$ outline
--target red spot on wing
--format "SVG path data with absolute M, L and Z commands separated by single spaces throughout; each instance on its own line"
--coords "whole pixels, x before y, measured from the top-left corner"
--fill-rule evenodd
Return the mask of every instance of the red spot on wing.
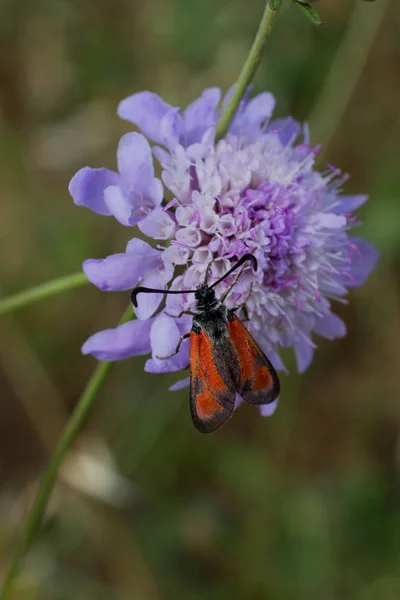
M 232 342 L 235 347 L 238 356 L 240 367 L 240 387 L 239 392 L 247 402 L 254 404 L 262 404 L 271 402 L 277 398 L 279 394 L 279 382 L 275 371 L 265 355 L 240 320 L 235 316 L 233 321 L 228 323 L 228 329 Z
M 202 420 L 207 420 L 213 417 L 217 414 L 223 411 L 223 408 L 209 392 L 205 392 L 197 395 L 196 400 L 196 408 L 197 416 Z
M 210 388 L 214 392 L 228 390 L 218 370 L 213 356 L 211 340 L 208 337 L 203 331 L 198 334 L 192 331 L 190 335 L 190 364 L 193 370 L 192 375 L 196 374 L 196 376 L 200 378 L 201 381 L 207 380 L 207 388 Z
M 253 390 L 258 391 L 270 388 L 272 383 L 272 377 L 270 371 L 265 367 L 260 367 L 255 372 L 255 379 L 253 385 Z
M 190 363 L 191 371 L 190 404 L 193 421 L 196 427 L 203 432 L 212 432 L 223 424 L 231 415 L 234 407 L 235 391 L 228 389 L 219 372 L 214 360 L 212 342 L 202 330 L 199 334 L 192 331 L 190 335 Z

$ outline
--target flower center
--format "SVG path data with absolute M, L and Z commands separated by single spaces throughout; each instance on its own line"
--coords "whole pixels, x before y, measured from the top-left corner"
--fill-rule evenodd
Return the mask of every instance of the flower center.
M 248 189 L 243 193 L 238 209 L 244 211 L 249 221 L 248 233 L 251 239 L 264 253 L 264 264 L 260 265 L 264 272 L 263 284 L 268 288 L 279 293 L 283 289 L 298 285 L 296 257 L 303 251 L 294 244 L 294 240 L 296 225 L 296 213 L 293 192 L 289 186 L 282 186 L 275 183 L 264 182 L 256 189 Z

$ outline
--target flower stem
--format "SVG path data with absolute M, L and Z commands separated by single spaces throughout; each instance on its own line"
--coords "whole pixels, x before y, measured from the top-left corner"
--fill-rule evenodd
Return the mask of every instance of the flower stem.
M 243 97 L 249 85 L 254 77 L 263 55 L 264 50 L 280 7 L 281 0 L 276 0 L 276 10 L 272 10 L 269 4 L 269 0 L 267 0 L 265 9 L 255 39 L 237 80 L 234 91 L 219 121 L 216 132 L 216 139 L 218 140 L 224 137 Z
M 61 277 L 39 285 L 24 291 L 12 295 L 0 300 L 0 316 L 37 301 L 80 286 L 90 283 L 83 272 L 79 272 L 73 274 Z
M 110 362 L 99 362 L 96 367 L 71 416 L 57 445 L 53 455 L 40 483 L 37 493 L 24 525 L 23 530 L 10 565 L 5 576 L 3 586 L 0 592 L 0 600 L 4 600 L 7 596 L 15 577 L 19 571 L 25 554 L 39 530 L 47 504 L 55 483 L 59 467 L 81 428 L 98 393 L 114 363 Z M 132 309 L 130 305 L 124 313 L 119 324 L 129 321 L 132 316 Z

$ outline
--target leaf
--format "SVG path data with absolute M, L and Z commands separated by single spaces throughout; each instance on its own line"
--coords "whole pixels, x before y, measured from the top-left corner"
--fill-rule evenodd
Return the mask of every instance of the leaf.
M 314 24 L 319 26 L 323 24 L 323 23 L 319 15 L 315 9 L 309 4 L 305 4 L 296 0 L 295 1 L 295 2 L 300 9 Z
M 269 5 L 272 11 L 275 11 L 277 8 L 278 0 L 267 0 L 269 1 Z

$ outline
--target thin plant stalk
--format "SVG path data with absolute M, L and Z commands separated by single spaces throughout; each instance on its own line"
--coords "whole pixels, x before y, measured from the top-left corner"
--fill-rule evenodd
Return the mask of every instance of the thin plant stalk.
M 0 316 L 18 309 L 38 301 L 61 293 L 84 285 L 90 283 L 83 272 L 79 272 L 55 279 L 9 296 L 3 299 L 0 298 Z
M 276 10 L 272 10 L 268 0 L 255 38 L 251 48 L 244 64 L 236 82 L 234 91 L 219 121 L 216 132 L 216 139 L 219 140 L 227 133 L 229 126 L 246 91 L 253 78 L 262 59 L 265 48 L 270 35 L 281 4 L 281 0 L 277 0 L 276 5 Z

